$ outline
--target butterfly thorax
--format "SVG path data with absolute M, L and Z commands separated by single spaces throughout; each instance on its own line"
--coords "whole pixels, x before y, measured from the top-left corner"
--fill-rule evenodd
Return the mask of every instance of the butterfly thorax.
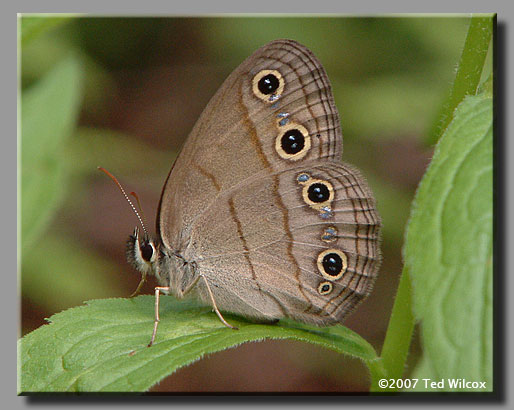
M 139 233 L 137 227 L 132 235 L 130 235 L 127 245 L 127 259 L 144 277 L 151 275 L 155 276 L 160 286 L 170 288 L 170 292 L 178 298 L 184 297 L 184 290 L 187 289 L 189 284 L 195 280 L 196 271 L 194 262 L 186 260 L 178 251 L 169 249 L 159 241 L 153 239 L 146 236 L 139 238 Z

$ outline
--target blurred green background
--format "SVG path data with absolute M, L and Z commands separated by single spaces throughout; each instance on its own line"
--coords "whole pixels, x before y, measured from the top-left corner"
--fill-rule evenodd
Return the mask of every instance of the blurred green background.
M 125 242 L 138 221 L 114 184 L 95 167 L 103 166 L 116 175 L 128 192 L 137 191 L 152 231 L 161 188 L 178 151 L 205 105 L 231 71 L 257 48 L 276 38 L 291 38 L 308 46 L 324 65 L 330 79 L 341 118 L 344 141 L 343 160 L 360 167 L 375 192 L 383 222 L 383 265 L 373 293 L 344 324 L 362 335 L 380 352 L 402 266 L 401 251 L 404 229 L 414 191 L 430 159 L 433 147 L 426 145 L 452 83 L 470 20 L 466 17 L 286 17 L 132 18 L 90 17 L 73 18 L 28 16 L 20 18 L 21 174 L 21 331 L 22 335 L 44 324 L 46 317 L 94 298 L 129 297 L 141 277 L 125 262 Z M 212 355 L 173 374 L 152 391 L 361 391 L 370 388 L 366 369 L 361 363 L 313 346 L 285 340 L 249 344 Z M 408 363 L 411 370 L 422 354 L 415 339 Z M 156 283 L 149 281 L 142 292 L 151 293 Z

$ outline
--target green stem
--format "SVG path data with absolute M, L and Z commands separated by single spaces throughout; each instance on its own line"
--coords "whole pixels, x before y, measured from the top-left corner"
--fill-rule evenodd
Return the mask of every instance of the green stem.
M 408 268 L 404 267 L 400 280 L 396 297 L 381 353 L 381 365 L 387 378 L 392 378 L 397 379 L 402 377 L 406 360 L 408 353 L 414 328 L 415 320 L 412 311 L 412 295 L 410 278 Z M 383 391 L 392 392 L 392 389 L 382 390 L 378 385 L 378 378 L 372 373 L 372 381 L 371 392 Z
M 455 109 L 467 95 L 475 95 L 478 87 L 487 55 L 493 32 L 495 15 L 472 15 L 468 31 L 452 90 L 447 100 L 438 116 L 439 120 L 429 134 L 427 141 L 428 145 L 435 145 L 452 120 Z
M 370 391 L 372 392 L 385 391 L 378 388 L 378 380 L 388 378 L 388 375 L 384 366 L 383 361 L 380 357 L 376 360 L 366 362 L 366 364 L 370 373 L 371 380 L 371 384 Z

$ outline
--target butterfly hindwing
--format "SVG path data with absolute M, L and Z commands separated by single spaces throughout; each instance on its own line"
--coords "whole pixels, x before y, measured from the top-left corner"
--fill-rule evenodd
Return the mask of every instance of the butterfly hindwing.
M 231 300 L 230 305 L 221 307 L 234 312 L 233 298 L 238 299 L 240 308 L 243 303 L 259 305 L 264 316 L 272 316 L 278 311 L 287 312 L 286 316 L 318 323 L 333 323 L 342 319 L 361 300 L 370 292 L 380 263 L 379 238 L 380 222 L 370 190 L 358 171 L 346 164 L 315 160 L 270 175 L 258 174 L 244 184 L 226 192 L 204 213 L 195 220 L 189 253 L 203 256 L 197 263 L 199 271 L 205 274 L 214 285 L 222 306 L 224 300 Z M 309 190 L 318 184 L 327 186 L 330 193 L 326 201 L 319 203 L 309 200 Z M 324 258 L 330 261 L 330 254 L 336 258 L 335 269 L 324 268 Z

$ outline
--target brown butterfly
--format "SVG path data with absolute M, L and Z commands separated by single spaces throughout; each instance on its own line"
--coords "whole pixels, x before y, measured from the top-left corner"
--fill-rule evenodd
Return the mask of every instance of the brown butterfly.
M 155 328 L 150 344 L 154 343 L 158 322 L 158 298 L 160 293 L 171 293 L 177 297 L 192 296 L 212 307 L 226 326 L 231 327 L 219 311 L 231 312 L 260 321 L 273 321 L 285 317 L 318 325 L 329 325 L 341 322 L 371 291 L 381 260 L 379 245 L 380 220 L 371 190 L 357 168 L 341 162 L 342 138 L 339 117 L 325 70 L 310 50 L 292 40 L 278 40 L 265 45 L 244 61 L 226 80 L 208 104 L 185 143 L 165 182 L 157 215 L 157 238 L 152 239 L 145 232 L 141 238 L 137 229 L 129 241 L 128 258 L 145 276 L 152 273 L 158 280 Z

